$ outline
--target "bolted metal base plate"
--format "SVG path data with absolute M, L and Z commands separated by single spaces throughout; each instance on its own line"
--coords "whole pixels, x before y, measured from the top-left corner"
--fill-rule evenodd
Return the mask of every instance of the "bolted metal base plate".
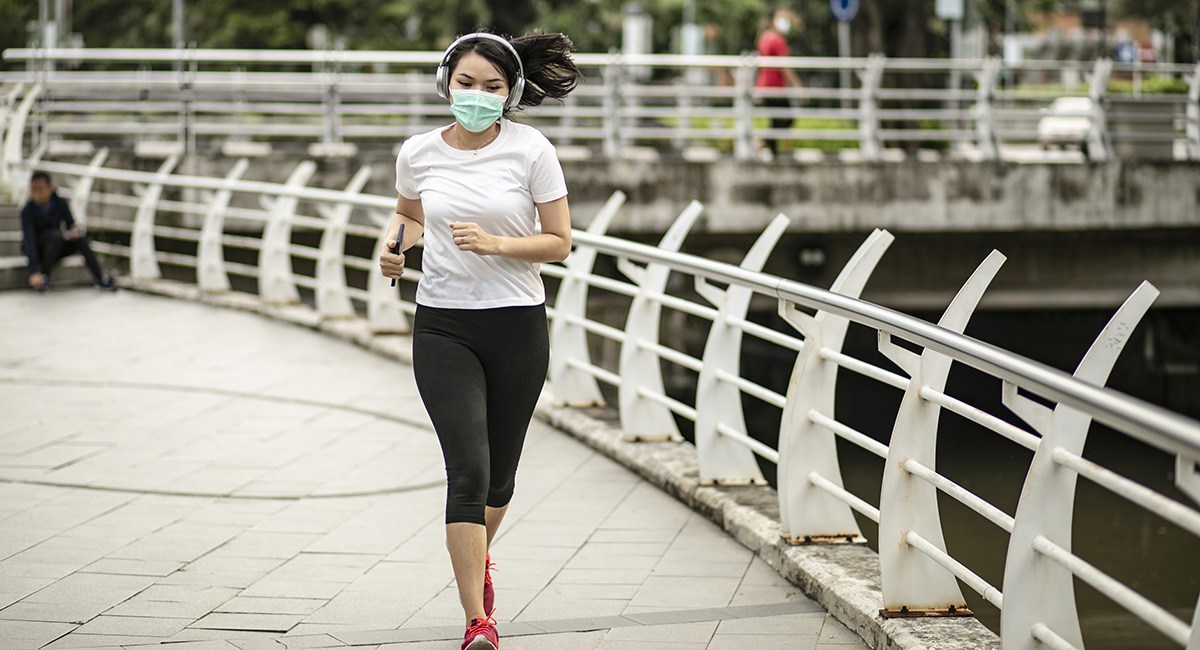
M 915 618 L 938 617 L 974 617 L 973 612 L 965 605 L 951 605 L 946 608 L 913 609 L 903 606 L 898 609 L 880 609 L 880 615 L 884 618 Z
M 621 437 L 624 442 L 679 442 L 684 441 L 682 437 L 670 435 L 651 435 L 625 434 Z
M 699 481 L 700 486 L 711 487 L 742 487 L 763 486 L 768 484 L 765 480 L 759 479 L 721 479 L 719 480 L 709 479 Z
M 560 401 L 556 402 L 557 405 L 580 409 L 589 408 L 601 408 L 606 406 L 608 404 L 603 400 L 599 400 L 595 401 L 574 402 L 568 401 Z
M 867 542 L 866 538 L 859 534 L 856 533 L 852 534 L 811 535 L 799 536 L 789 536 L 785 534 L 780 535 L 788 544 L 793 546 L 812 545 L 855 544 L 864 544 Z

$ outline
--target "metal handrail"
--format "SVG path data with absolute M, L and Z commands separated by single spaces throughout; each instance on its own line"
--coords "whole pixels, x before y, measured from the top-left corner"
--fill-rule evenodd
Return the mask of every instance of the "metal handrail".
M 832 403 L 823 408 L 807 394 L 778 395 L 714 365 L 723 362 L 708 355 L 712 347 L 740 343 L 740 334 L 753 331 L 743 314 L 727 310 L 741 292 L 779 299 L 785 319 L 807 335 L 841 318 L 879 331 L 881 350 L 908 374 L 902 376 L 842 354 L 832 329 L 797 346 L 785 335 L 759 337 L 801 354 L 798 364 L 842 366 L 905 392 L 905 397 L 960 413 L 983 426 L 1036 449 L 1036 456 L 1099 484 L 1139 505 L 1153 509 L 1192 533 L 1200 529 L 1200 513 L 1088 461 L 1052 438 L 1052 428 L 1034 427 L 1046 437 L 1039 439 L 947 395 L 938 381 L 917 374 L 916 354 L 890 342 L 893 337 L 914 343 L 925 351 L 980 370 L 1003 381 L 1006 404 L 1028 420 L 1027 414 L 1014 406 L 1018 389 L 1038 395 L 1184 459 L 1200 459 L 1200 423 L 962 334 L 950 325 L 936 325 L 856 298 L 855 276 L 862 280 L 891 240 L 878 232 L 867 240 L 830 291 L 755 270 L 787 222 L 774 221 L 740 267 L 675 251 L 699 211 L 689 207 L 657 247 L 603 235 L 603 229 L 573 232 L 576 252 L 564 267 L 547 267 L 562 284 L 552 313 L 555 327 L 572 326 L 620 342 L 624 351 L 653 354 L 655 369 L 662 359 L 699 372 L 701 385 L 710 371 L 715 382 L 783 407 L 785 423 L 821 428 L 887 460 L 885 472 L 901 470 L 957 499 L 1011 535 L 1010 559 L 1043 556 L 1096 585 L 1176 640 L 1189 633 L 1188 625 L 1164 614 L 1125 586 L 1078 558 L 1050 533 L 1039 532 L 1037 518 L 1019 509 L 1012 517 L 940 474 L 931 459 L 908 456 L 898 429 L 886 445 L 834 418 Z M 224 262 L 224 272 L 258 279 L 261 291 L 273 274 L 264 261 L 274 246 L 286 259 L 298 253 L 317 260 L 317 277 L 287 275 L 284 281 L 320 293 L 333 291 L 374 305 L 389 293 L 381 282 L 362 290 L 337 286 L 324 271 L 374 266 L 367 260 L 348 260 L 338 245 L 333 266 L 324 263 L 327 248 L 294 247 L 285 239 L 270 240 L 280 223 L 325 224 L 325 235 L 346 230 L 351 207 L 364 208 L 379 227 L 395 205 L 390 197 L 303 187 L 311 162 L 300 165 L 287 184 L 172 174 L 173 158 L 155 173 L 48 162 L 22 162 L 17 168 L 44 170 L 89 181 L 100 179 L 148 188 L 135 200 L 117 199 L 113 189 L 90 197 L 127 209 L 136 207 L 129 247 L 98 242 L 96 250 L 129 256 L 135 265 L 158 261 L 195 267 L 199 276 L 205 256 L 154 251 L 154 234 L 263 249 L 257 266 Z M 834 500 L 884 526 L 914 505 L 872 504 L 842 486 L 835 467 L 796 466 L 796 453 L 784 439 L 775 451 L 750 436 L 742 424 L 724 416 L 704 424 L 719 397 L 689 405 L 623 368 L 616 373 L 588 362 L 586 356 L 566 358 L 565 365 L 660 408 L 696 422 L 698 455 L 712 454 L 708 446 L 724 441 L 778 464 L 823 498 Z M 716 336 L 722 328 L 739 333 L 737 337 L 709 339 L 702 359 L 666 347 L 645 330 L 622 329 L 590 320 L 561 297 L 569 282 L 617 290 L 644 307 L 675 309 L 711 321 Z M 212 231 L 208 212 L 199 237 L 192 229 L 154 224 L 154 211 L 203 214 L 213 202 L 158 201 L 163 187 L 257 194 L 264 197 L 266 226 L 260 239 Z M 943 548 L 940 531 L 914 526 L 901 535 L 905 545 L 968 584 L 1006 612 L 1020 607 L 1033 621 L 1015 634 L 1072 635 L 1058 620 L 1044 619 L 1019 597 L 1004 601 L 1004 595 Z M 709 307 L 664 293 L 666 272 L 695 276 L 697 292 L 715 306 Z M 605 279 L 571 263 L 599 253 L 613 258 L 632 283 Z M 881 547 L 885 599 L 898 560 Z M 295 216 L 296 201 L 314 202 L 321 219 Z M 412 306 L 396 300 L 382 305 L 398 314 L 412 314 Z M 701 440 L 700 430 L 710 425 L 719 440 Z M 817 311 L 818 317 L 796 310 L 797 306 Z M 95 222 L 106 226 L 113 220 L 105 215 Z M 373 236 L 360 225 L 357 237 Z M 71 199 L 88 200 L 87 189 Z M 953 303 L 947 314 L 964 307 Z M 785 516 L 796 507 L 780 507 Z M 785 532 L 797 524 L 784 521 Z M 419 272 L 405 274 L 410 282 Z
M 680 272 L 698 275 L 717 281 L 746 287 L 781 300 L 832 313 L 947 355 L 960 362 L 1015 384 L 1051 400 L 1091 413 L 1097 420 L 1173 454 L 1200 455 L 1200 423 L 1148 402 L 1078 381 L 1063 371 L 1017 355 L 985 342 L 946 330 L 898 311 L 786 279 L 748 271 L 735 266 L 685 254 L 665 251 L 643 244 L 579 231 L 573 234 L 575 242 L 614 256 L 664 264 Z
M 1200 67 L 1175 64 L 1121 64 L 1108 61 L 1026 61 L 1013 66 L 994 59 L 779 57 L 704 55 L 578 53 L 574 59 L 588 74 L 563 107 L 552 103 L 528 110 L 554 135 L 577 144 L 600 143 L 605 156 L 622 156 L 629 147 L 664 147 L 686 152 L 689 147 L 730 148 L 739 160 L 756 156 L 756 139 L 805 139 L 824 149 L 857 149 L 866 160 L 882 160 L 885 146 L 936 146 L 990 159 L 1028 154 L 998 149 L 996 144 L 1068 144 L 1038 133 L 1034 121 L 1050 99 L 1064 94 L 1099 100 L 1117 97 L 1098 81 L 1116 74 L 1130 75 L 1139 101 L 1161 101 L 1180 105 L 1180 119 L 1168 122 L 1154 116 L 1155 130 L 1118 130 L 1119 141 L 1168 148 L 1181 142 L 1191 158 L 1200 153 L 1200 133 L 1184 115 L 1200 114 L 1197 95 L 1143 95 L 1139 79 L 1148 74 L 1176 75 L 1192 87 L 1200 85 Z M 188 153 L 197 138 L 273 137 L 334 143 L 400 139 L 427 129 L 445 114 L 433 91 L 430 72 L 441 54 L 433 52 L 169 49 L 11 49 L 3 51 L 4 61 L 27 64 L 25 71 L 0 72 L 0 80 L 42 85 L 52 90 L 39 103 L 39 132 L 57 139 L 115 133 L 139 141 L 148 135 L 175 136 Z M 752 73 L 764 66 L 835 76 L 854 70 L 858 79 L 852 87 L 756 88 Z M 1104 160 L 1116 156 L 1108 122 L 1119 118 L 1122 124 L 1140 119 L 1097 112 L 1092 118 L 1095 141 L 1081 158 Z M 1024 73 L 1069 73 L 1067 87 L 1037 92 L 1007 89 L 999 81 Z M 101 104 L 89 109 L 88 100 L 117 96 L 131 88 L 156 92 L 154 100 L 135 100 L 103 109 L 136 118 L 100 127 Z M 238 125 L 236 115 L 292 116 L 283 128 L 256 130 Z M 930 73 L 946 80 L 923 88 L 894 87 L 906 73 Z M 782 130 L 755 121 L 763 117 L 842 121 L 833 125 L 807 121 Z M 729 77 L 729 84 L 680 83 L 694 73 L 715 73 Z M 58 69 L 63 65 L 142 66 L 119 72 Z M 774 96 L 803 104 L 779 109 L 758 102 Z M 645 81 L 639 71 L 654 69 L 661 74 Z M 281 66 L 311 66 L 312 71 L 282 70 Z M 337 102 L 328 101 L 330 90 L 337 90 Z M 1093 80 L 1089 91 L 1081 72 Z
M 846 317 L 853 321 L 947 355 L 960 362 L 1050 399 L 1092 414 L 1095 419 L 1157 447 L 1176 454 L 1200 455 L 1200 423 L 1148 402 L 1081 382 L 1061 370 L 1014 354 L 989 343 L 949 331 L 893 309 L 854 299 L 820 288 L 699 257 L 668 251 L 631 241 L 576 230 L 573 241 L 611 256 L 666 265 L 677 271 L 743 287 L 788 302 Z M 238 180 L 237 191 L 393 210 L 395 201 L 387 197 L 363 194 L 349 194 L 336 190 L 287 186 L 269 182 Z M 77 176 L 89 174 L 96 178 L 133 183 L 153 182 L 153 173 L 110 169 L 94 171 L 81 164 L 41 162 L 37 167 L 49 172 Z M 230 187 L 227 180 L 197 176 L 173 175 L 170 184 L 175 187 L 214 190 Z

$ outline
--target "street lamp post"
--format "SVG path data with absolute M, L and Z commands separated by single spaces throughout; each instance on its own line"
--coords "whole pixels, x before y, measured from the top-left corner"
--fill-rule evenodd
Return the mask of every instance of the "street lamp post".
M 38 37 L 41 47 L 45 48 L 53 46 L 52 25 L 50 18 L 50 5 L 49 0 L 40 0 L 39 5 L 38 32 Z
M 184 46 L 184 13 L 183 0 L 173 0 L 172 5 L 172 33 L 173 47 L 181 50 Z
M 847 93 L 850 87 L 850 70 L 846 65 L 846 61 L 850 56 L 850 42 L 851 38 L 850 23 L 854 18 L 857 12 L 859 4 L 858 0 L 830 0 L 831 9 L 837 21 L 838 55 L 842 64 L 839 74 L 839 82 L 842 98 L 841 103 L 843 108 L 848 108 L 850 101 Z

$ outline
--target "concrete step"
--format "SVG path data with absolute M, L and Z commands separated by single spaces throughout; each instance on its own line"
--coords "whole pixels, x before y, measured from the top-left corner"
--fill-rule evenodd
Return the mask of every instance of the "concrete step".
M 29 274 L 26 258 L 22 255 L 8 256 L 0 256 L 0 291 L 16 289 L 27 289 Z M 84 266 L 82 257 L 75 255 L 65 259 L 55 271 L 51 283 L 52 287 L 79 286 L 88 286 L 93 284 L 93 280 Z
M 21 232 L 9 230 L 0 230 L 0 257 L 19 255 L 23 253 L 21 246 L 22 238 Z
M 16 230 L 20 230 L 20 213 L 18 209 L 9 207 L 0 208 L 0 231 Z
M 22 256 L 21 241 L 22 236 L 19 215 L 20 211 L 17 206 L 5 202 L 0 204 L 0 258 L 12 256 Z M 22 266 L 24 266 L 24 258 L 22 257 Z
M 4 235 L 10 233 L 15 233 L 19 242 L 21 226 L 19 215 L 19 210 L 10 206 L 0 207 L 0 235 Z

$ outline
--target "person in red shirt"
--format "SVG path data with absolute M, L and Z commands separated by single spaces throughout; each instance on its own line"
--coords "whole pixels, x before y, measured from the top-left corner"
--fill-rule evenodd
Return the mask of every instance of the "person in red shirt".
M 787 37 L 792 30 L 800 28 L 800 20 L 796 14 L 786 9 L 774 9 L 765 16 L 757 42 L 757 52 L 761 57 L 778 56 L 790 56 L 790 49 L 787 42 Z M 794 69 L 761 67 L 755 82 L 756 90 L 765 90 L 769 93 L 783 89 L 790 85 L 797 88 L 803 87 Z M 791 103 L 787 97 L 769 94 L 756 93 L 760 104 L 772 109 L 787 109 L 791 107 Z M 778 150 L 778 139 L 770 138 L 760 143 L 759 150 L 762 155 L 774 156 Z M 786 129 L 791 127 L 793 119 L 787 116 L 771 116 L 771 129 Z

